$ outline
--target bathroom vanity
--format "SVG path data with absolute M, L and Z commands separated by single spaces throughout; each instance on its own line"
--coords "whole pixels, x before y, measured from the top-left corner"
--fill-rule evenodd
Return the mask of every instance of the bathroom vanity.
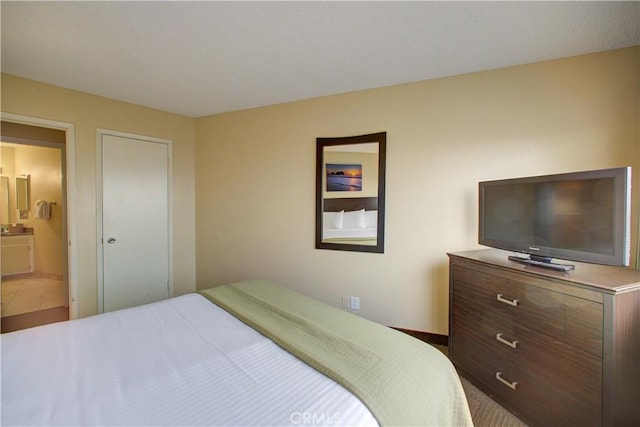
M 1 243 L 1 274 L 4 276 L 27 273 L 32 273 L 34 264 L 33 235 L 31 232 L 23 232 L 21 233 L 5 233 L 0 237 Z

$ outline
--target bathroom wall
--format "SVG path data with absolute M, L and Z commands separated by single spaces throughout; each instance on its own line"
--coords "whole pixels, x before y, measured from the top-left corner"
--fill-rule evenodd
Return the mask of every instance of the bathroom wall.
M 64 266 L 63 233 L 63 222 L 62 205 L 63 201 L 62 184 L 62 149 L 22 145 L 6 147 L 3 143 L 1 157 L 3 175 L 8 176 L 10 184 L 10 222 L 14 223 L 18 222 L 34 229 L 34 272 L 62 279 Z M 20 219 L 15 206 L 15 176 L 30 174 L 30 208 L 27 219 Z M 51 206 L 51 215 L 49 219 L 36 219 L 34 205 L 37 200 L 56 201 L 55 205 Z

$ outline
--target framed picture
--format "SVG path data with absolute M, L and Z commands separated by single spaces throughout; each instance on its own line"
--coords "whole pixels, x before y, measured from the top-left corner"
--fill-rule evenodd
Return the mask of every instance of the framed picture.
M 362 191 L 362 164 L 338 164 L 326 163 L 326 191 Z

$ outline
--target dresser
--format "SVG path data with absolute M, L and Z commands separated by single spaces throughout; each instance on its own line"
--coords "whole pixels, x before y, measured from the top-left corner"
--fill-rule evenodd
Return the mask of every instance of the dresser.
M 448 254 L 450 263 L 450 301 L 449 350 L 451 359 L 461 374 L 531 426 L 640 426 L 640 272 L 634 269 L 572 262 L 577 268 L 566 273 L 522 264 L 507 259 L 510 252 L 488 249 Z

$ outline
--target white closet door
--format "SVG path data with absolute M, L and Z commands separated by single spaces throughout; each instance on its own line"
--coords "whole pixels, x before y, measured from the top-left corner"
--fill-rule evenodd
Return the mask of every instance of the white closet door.
M 169 251 L 168 144 L 103 134 L 101 139 L 102 153 L 102 213 L 103 285 L 103 308 L 105 312 L 166 299 L 169 295 Z

